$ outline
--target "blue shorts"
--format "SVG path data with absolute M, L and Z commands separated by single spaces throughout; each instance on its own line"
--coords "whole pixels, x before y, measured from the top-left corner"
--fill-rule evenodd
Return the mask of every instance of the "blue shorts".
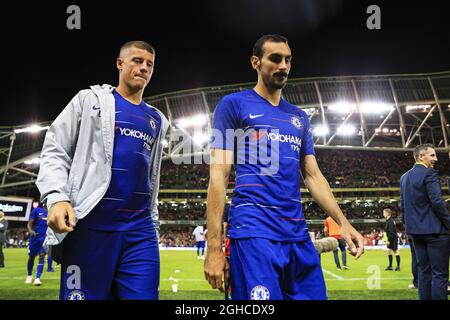
M 205 241 L 198 241 L 196 244 L 197 248 L 201 249 L 199 248 L 205 248 Z
M 28 249 L 28 255 L 31 256 L 35 256 L 43 254 L 46 254 L 46 250 L 44 246 L 43 245 L 45 238 L 46 237 L 32 237 L 29 242 Z
M 326 288 L 319 257 L 311 240 L 300 242 L 280 242 L 262 238 L 247 238 L 243 239 L 231 239 L 230 252 L 230 262 L 231 296 L 233 300 L 327 300 Z
M 158 244 L 155 229 L 146 229 L 131 231 L 104 231 L 85 229 L 74 230 L 63 241 L 63 253 L 61 273 L 60 292 L 60 300 L 81 300 L 86 299 L 93 300 L 119 299 L 154 300 L 158 299 L 158 293 L 160 274 L 160 264 Z

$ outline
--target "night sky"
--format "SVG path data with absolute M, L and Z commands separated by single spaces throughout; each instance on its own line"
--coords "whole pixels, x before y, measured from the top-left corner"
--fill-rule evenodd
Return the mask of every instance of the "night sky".
M 119 47 L 129 40 L 146 40 L 156 48 L 156 61 L 154 74 L 144 96 L 191 88 L 256 81 L 256 73 L 251 69 L 249 61 L 253 44 L 259 36 L 268 33 L 277 33 L 287 36 L 293 53 L 293 62 L 290 78 L 322 76 L 434 72 L 450 70 L 450 29 L 448 1 L 427 1 L 299 0 L 243 0 L 237 1 L 227 0 L 191 1 L 164 1 L 163 5 L 155 1 L 134 1 L 85 3 L 81 2 L 51 2 L 37 1 L 27 5 L 17 1 L 12 7 L 2 8 L 0 21 L 2 74 L 2 91 L 0 95 L 0 126 L 27 124 L 31 122 L 53 120 L 76 93 L 90 85 L 107 83 L 117 85 L 118 74 L 115 63 Z M 66 26 L 66 9 L 72 3 L 81 7 L 81 30 L 68 30 Z M 381 9 L 381 30 L 370 30 L 365 26 L 368 15 L 365 8 L 376 3 Z

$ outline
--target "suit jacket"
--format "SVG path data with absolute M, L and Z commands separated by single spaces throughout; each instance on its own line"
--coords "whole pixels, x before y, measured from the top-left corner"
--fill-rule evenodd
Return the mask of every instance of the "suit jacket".
M 420 164 L 415 164 L 412 169 L 406 172 L 400 179 L 400 184 L 401 208 L 403 215 L 403 220 L 406 233 L 411 235 L 430 234 L 448 234 L 450 227 L 450 216 L 441 195 L 441 189 L 439 176 L 437 171 L 432 168 L 428 168 Z
M 0 222 L 0 242 L 6 242 L 6 231 L 8 227 L 8 220 L 4 219 L 1 221 Z

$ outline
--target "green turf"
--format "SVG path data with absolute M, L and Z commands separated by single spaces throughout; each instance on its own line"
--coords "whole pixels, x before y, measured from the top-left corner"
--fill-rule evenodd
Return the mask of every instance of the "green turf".
M 383 271 L 387 263 L 386 253 L 382 251 L 368 251 L 357 261 L 348 256 L 348 264 L 351 269 L 339 271 L 335 268 L 332 253 L 322 254 L 322 264 L 325 271 L 324 275 L 326 280 L 329 299 L 334 300 L 365 300 L 400 299 L 404 300 L 417 299 L 417 290 L 407 289 L 412 280 L 410 269 L 411 258 L 409 250 L 403 249 L 401 253 L 401 272 Z M 185 299 L 194 300 L 223 299 L 223 294 L 217 291 L 212 290 L 204 279 L 203 270 L 203 260 L 197 260 L 194 251 L 168 251 L 162 250 L 160 254 L 161 258 L 160 300 L 180 300 Z M 24 284 L 26 273 L 27 253 L 26 249 L 4 249 L 6 268 L 0 269 L 0 299 L 58 299 L 59 277 L 59 267 L 56 273 L 44 273 L 41 278 L 43 285 L 39 287 Z M 178 293 L 171 292 L 171 286 L 174 282 L 171 278 L 178 279 Z

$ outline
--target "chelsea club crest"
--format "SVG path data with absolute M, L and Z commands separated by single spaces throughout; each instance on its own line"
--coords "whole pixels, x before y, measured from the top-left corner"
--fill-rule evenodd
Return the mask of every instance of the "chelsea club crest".
M 291 119 L 291 123 L 298 129 L 300 129 L 302 127 L 302 123 L 300 119 L 298 117 L 294 116 Z
M 270 298 L 270 293 L 268 289 L 264 286 L 260 285 L 256 286 L 251 290 L 250 296 L 250 300 L 269 300 Z
M 156 128 L 156 124 L 154 119 L 151 118 L 149 122 L 150 125 L 153 130 Z
M 85 300 L 85 296 L 83 292 L 79 290 L 74 290 L 70 292 L 67 297 L 67 300 Z

